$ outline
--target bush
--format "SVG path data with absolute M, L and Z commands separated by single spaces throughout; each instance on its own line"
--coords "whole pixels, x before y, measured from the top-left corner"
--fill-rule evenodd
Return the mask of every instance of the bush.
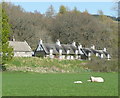
M 92 70 L 94 71 L 101 72 L 118 72 L 118 59 L 110 59 L 112 60 L 102 59 L 97 58 L 95 59 L 96 58 L 92 59 L 92 60 L 88 62 L 87 67 Z
M 6 71 L 6 69 L 5 65 L 0 65 L 0 71 Z

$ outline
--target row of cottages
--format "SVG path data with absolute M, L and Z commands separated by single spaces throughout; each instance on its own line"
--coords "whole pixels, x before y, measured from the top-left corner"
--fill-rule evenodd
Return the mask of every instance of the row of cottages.
M 26 41 L 20 42 L 22 41 L 15 41 L 15 39 L 12 40 L 14 41 L 9 41 L 9 47 L 10 45 L 13 49 L 14 53 L 14 57 L 32 57 L 32 55 L 33 53 L 31 48 Z
M 56 40 L 58 41 L 54 44 L 44 43 L 42 42 L 44 41 L 40 40 L 38 45 L 34 53 L 34 56 L 40 56 L 52 58 L 67 59 L 78 59 L 83 60 L 81 59 L 87 60 L 85 59 L 91 60 L 91 56 L 94 55 L 100 58 L 104 58 L 110 60 L 110 58 L 111 58 L 109 53 L 107 51 L 105 47 L 103 50 L 96 50 L 94 45 L 90 48 L 85 48 L 81 46 L 83 45 L 78 45 L 78 47 L 74 41 L 72 44 L 61 44 L 59 40 Z

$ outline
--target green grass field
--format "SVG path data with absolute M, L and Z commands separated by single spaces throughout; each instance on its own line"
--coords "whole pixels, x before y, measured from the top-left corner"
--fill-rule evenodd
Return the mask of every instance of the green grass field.
M 116 73 L 80 73 L 78 74 L 72 73 L 66 74 L 68 73 L 46 73 L 42 74 L 38 73 L 33 73 L 27 72 L 29 73 L 17 72 L 3 72 L 3 88 L 2 92 L 3 96 L 117 96 L 118 94 L 118 74 Z M 96 76 L 100 76 L 104 78 L 106 82 L 102 83 L 98 83 L 88 82 L 87 81 L 91 75 Z M 81 84 L 75 84 L 72 82 L 79 80 L 83 81 L 83 83 Z

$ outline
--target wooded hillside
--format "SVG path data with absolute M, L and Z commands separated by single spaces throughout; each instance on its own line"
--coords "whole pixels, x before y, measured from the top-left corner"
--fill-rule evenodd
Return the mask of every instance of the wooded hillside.
M 117 21 L 112 20 L 111 18 L 106 16 L 102 13 L 99 10 L 99 16 L 96 17 L 88 13 L 87 10 L 83 12 L 78 11 L 76 7 L 72 10 L 66 10 L 68 9 L 64 6 L 61 6 L 59 12 L 57 13 L 56 14 L 52 5 L 48 8 L 48 9 L 45 14 L 41 14 L 41 13 L 37 11 L 31 12 L 27 12 L 22 8 L 20 6 L 16 6 L 10 3 L 4 3 L 3 6 L 7 13 L 9 18 L 9 22 L 11 25 L 11 35 L 10 39 L 11 41 L 14 34 L 16 40 L 21 41 L 22 41 L 26 40 L 32 48 L 34 50 L 36 47 L 38 43 L 40 38 L 46 43 L 55 43 L 55 42 L 58 38 L 61 42 L 62 43 L 71 43 L 73 40 L 77 42 L 77 44 L 80 43 L 86 47 L 90 47 L 93 43 L 98 49 L 103 49 L 105 46 L 113 57 L 116 57 L 118 53 L 117 54 L 118 46 L 118 39 L 117 35 L 118 31 L 118 25 Z

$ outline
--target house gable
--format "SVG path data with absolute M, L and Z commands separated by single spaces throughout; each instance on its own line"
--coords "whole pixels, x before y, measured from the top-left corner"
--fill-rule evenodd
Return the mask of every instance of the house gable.
M 9 46 L 11 46 L 14 50 L 14 56 L 17 57 L 31 57 L 33 53 L 31 48 L 25 40 L 24 42 L 18 41 L 9 41 Z
M 38 51 L 44 51 L 43 47 L 41 46 L 43 45 L 38 45 L 37 49 L 35 50 Z

